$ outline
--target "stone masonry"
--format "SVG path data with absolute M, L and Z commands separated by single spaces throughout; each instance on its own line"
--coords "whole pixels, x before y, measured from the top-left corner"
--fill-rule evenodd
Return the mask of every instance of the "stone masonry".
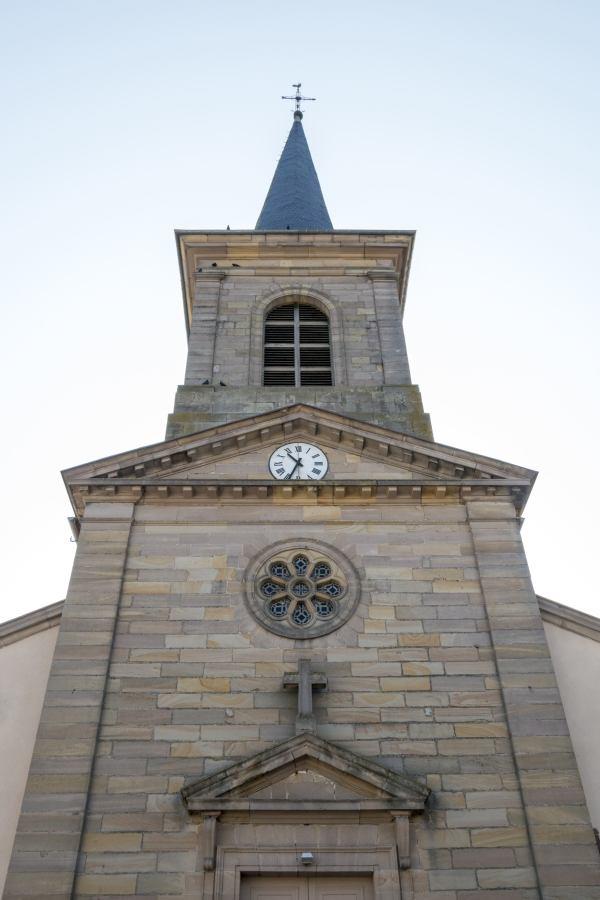
M 181 385 L 177 390 L 174 413 L 168 416 L 167 438 L 176 438 L 224 423 L 236 421 L 248 414 L 259 414 L 297 403 L 302 403 L 323 409 L 334 410 L 350 417 L 419 436 L 431 438 L 430 418 L 423 410 L 419 388 L 415 385 L 367 387 L 354 387 L 351 391 L 342 387 L 304 387 L 296 388 L 274 387 L 248 387 L 236 388 L 206 385 Z
M 536 474 L 517 466 L 436 444 L 408 365 L 402 322 L 413 232 L 177 232 L 189 345 L 185 384 L 179 387 L 165 442 L 65 471 L 65 480 L 81 530 L 4 895 L 7 900 L 149 900 L 238 900 L 239 872 L 297 871 L 299 849 L 311 849 L 329 873 L 372 872 L 376 900 L 600 900 L 600 868 L 597 850 L 519 532 L 521 511 Z M 322 543 L 350 562 L 360 593 L 354 613 L 335 632 L 304 640 L 280 636 L 261 626 L 245 602 L 249 565 L 281 541 Z M 263 317 L 277 303 L 298 301 L 315 304 L 329 316 L 334 386 L 320 388 L 262 388 Z M 314 768 L 291 756 L 281 765 L 287 781 L 246 785 L 232 807 L 189 806 L 194 786 L 238 763 L 237 770 L 295 738 L 298 709 L 294 683 L 301 662 L 321 679 L 309 714 Z M 325 448 L 331 466 L 321 482 L 277 482 L 267 473 L 268 454 L 292 435 Z M 344 768 L 327 767 L 327 756 L 345 758 Z
M 189 340 L 185 384 L 178 388 L 174 412 L 169 418 L 167 437 L 174 437 L 299 401 L 431 439 L 429 417 L 424 413 L 418 386 L 412 385 L 402 323 L 402 314 L 414 234 L 410 232 L 259 233 L 229 232 L 177 233 Z M 263 326 L 265 313 L 275 304 L 297 297 L 322 308 L 330 318 L 334 388 L 279 388 L 262 386 Z
M 113 523 L 115 543 L 123 547 L 129 514 L 122 504 L 88 504 L 76 571 L 91 573 L 97 594 L 93 603 L 79 595 L 75 578 L 69 595 L 5 897 L 71 897 L 69 879 L 81 834 L 73 897 L 204 897 L 197 827 L 182 808 L 179 790 L 186 783 L 293 735 L 297 699 L 281 685 L 306 654 L 328 678 L 328 690 L 314 696 L 319 736 L 424 781 L 432 791 L 429 807 L 414 823 L 410 868 L 402 872 L 403 897 L 415 900 L 583 900 L 600 897 L 598 858 L 511 502 L 307 503 L 292 499 L 269 504 L 138 502 L 130 534 L 113 641 L 111 635 L 122 550 L 117 549 L 109 583 L 98 568 L 94 522 Z M 275 541 L 312 536 L 328 542 L 353 560 L 362 582 L 362 598 L 354 619 L 334 634 L 305 643 L 278 637 L 259 628 L 242 603 L 242 575 L 251 557 Z M 242 826 L 225 825 L 242 843 L 248 836 Z M 108 677 L 103 690 L 107 651 L 109 655 Z

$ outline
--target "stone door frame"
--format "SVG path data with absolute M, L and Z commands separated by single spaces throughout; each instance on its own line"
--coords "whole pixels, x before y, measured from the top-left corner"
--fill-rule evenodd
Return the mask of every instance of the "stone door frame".
M 347 874 L 373 873 L 375 897 L 379 900 L 391 900 L 400 896 L 400 870 L 410 866 L 410 817 L 424 809 L 430 789 L 413 779 L 395 772 L 305 731 L 218 772 L 205 776 L 181 790 L 182 799 L 193 819 L 198 822 L 203 858 L 205 900 L 239 898 L 241 874 L 293 874 L 299 871 Z M 307 799 L 302 796 L 284 799 L 266 796 L 263 789 L 307 768 L 349 789 L 344 799 Z M 315 856 L 314 863 L 305 868 L 299 860 L 298 835 L 284 844 L 281 833 L 285 826 L 306 827 L 299 839 Z M 230 828 L 238 822 L 252 827 L 243 841 L 236 840 Z M 259 836 L 258 829 L 268 825 L 267 838 Z
M 278 875 L 290 877 L 297 876 L 304 877 L 312 875 L 369 876 L 373 878 L 373 895 L 376 900 L 401 900 L 401 886 L 395 846 L 384 847 L 363 849 L 334 847 L 321 849 L 318 854 L 318 861 L 312 866 L 304 866 L 298 862 L 298 852 L 287 847 L 271 847 L 262 849 L 221 846 L 217 851 L 215 873 L 212 897 L 216 900 L 240 900 L 242 875 Z M 204 898 L 212 896 L 205 893 Z

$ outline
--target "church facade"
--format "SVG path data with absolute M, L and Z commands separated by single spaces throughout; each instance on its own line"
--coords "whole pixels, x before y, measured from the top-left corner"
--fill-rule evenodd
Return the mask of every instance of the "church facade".
M 8 898 L 132 898 L 416 900 L 581 900 L 600 897 L 600 860 L 545 633 L 520 537 L 521 516 L 536 474 L 523 467 L 436 443 L 416 385 L 412 384 L 402 324 L 414 232 L 342 231 L 332 228 L 298 111 L 255 230 L 176 232 L 189 343 L 185 383 L 179 387 L 164 441 L 65 471 L 79 537 L 72 577 L 64 604 L 5 887 Z

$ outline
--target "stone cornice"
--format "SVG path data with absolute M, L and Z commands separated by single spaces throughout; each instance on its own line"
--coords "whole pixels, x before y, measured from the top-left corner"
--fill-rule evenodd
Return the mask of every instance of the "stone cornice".
M 42 631 L 58 627 L 60 623 L 64 601 L 59 601 L 0 624 L 0 648 L 24 639 Z
M 199 270 L 195 271 L 193 276 L 195 281 L 221 281 L 230 273 L 218 268 L 205 270 Z
M 583 636 L 600 643 L 600 619 L 591 615 L 537 595 L 538 603 L 543 621 L 561 628 Z
M 177 502 L 198 500 L 260 503 L 288 501 L 304 504 L 314 501 L 334 503 L 384 503 L 409 501 L 418 503 L 483 500 L 510 500 L 514 503 L 516 515 L 520 515 L 529 487 L 528 481 L 505 479 L 492 482 L 478 479 L 433 481 L 429 479 L 342 479 L 292 483 L 260 479 L 188 478 L 163 480 L 149 478 L 109 480 L 101 477 L 70 482 L 70 492 L 74 508 L 78 516 L 82 516 L 88 503 L 117 501 L 123 502 Z
M 373 281 L 396 281 L 398 277 L 398 273 L 392 270 L 388 270 L 381 268 L 383 269 L 368 270 L 366 274 L 369 279 Z
M 386 500 L 410 497 L 414 500 L 459 498 L 464 501 L 484 497 L 511 497 L 520 516 L 537 474 L 530 470 L 304 405 L 296 405 L 227 424 L 69 469 L 62 473 L 76 515 L 81 517 L 86 501 L 107 497 L 136 502 L 145 497 L 154 499 L 209 497 L 237 500 L 313 498 Z M 327 448 L 338 448 L 386 464 L 390 470 L 390 478 L 348 480 L 343 477 L 305 485 L 282 484 L 271 480 L 205 478 L 202 474 L 202 464 L 236 458 L 239 454 L 291 440 L 295 434 L 315 438 Z
M 255 416 L 242 419 L 179 438 L 136 449 L 65 470 L 63 476 L 67 484 L 90 477 L 121 478 L 138 478 L 168 474 L 172 476 L 194 465 L 233 455 L 279 440 L 285 441 L 300 433 L 316 437 L 330 447 L 341 447 L 351 452 L 413 470 L 416 477 L 426 476 L 435 480 L 460 479 L 518 479 L 533 484 L 537 473 L 525 468 L 402 433 L 302 404 L 297 404 Z
M 383 269 L 387 266 L 399 281 L 401 308 L 404 304 L 415 232 L 407 230 L 338 230 L 321 232 L 229 230 L 175 230 L 187 331 L 190 326 L 194 277 L 200 266 L 207 273 L 209 267 L 224 271 L 229 275 L 251 275 L 272 276 L 279 279 L 288 261 L 294 270 L 305 269 L 316 277 L 330 273 L 340 275 L 365 274 L 384 260 Z

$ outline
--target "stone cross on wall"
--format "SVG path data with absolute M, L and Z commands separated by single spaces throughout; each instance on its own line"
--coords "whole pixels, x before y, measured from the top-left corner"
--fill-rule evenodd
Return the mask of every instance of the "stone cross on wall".
M 316 722 L 313 711 L 313 699 L 312 695 L 313 689 L 322 690 L 327 687 L 327 677 L 323 674 L 311 672 L 311 659 L 299 659 L 298 673 L 289 673 L 284 676 L 284 688 L 298 688 L 298 711 L 296 719 L 295 728 L 297 734 L 304 732 L 316 733 Z

